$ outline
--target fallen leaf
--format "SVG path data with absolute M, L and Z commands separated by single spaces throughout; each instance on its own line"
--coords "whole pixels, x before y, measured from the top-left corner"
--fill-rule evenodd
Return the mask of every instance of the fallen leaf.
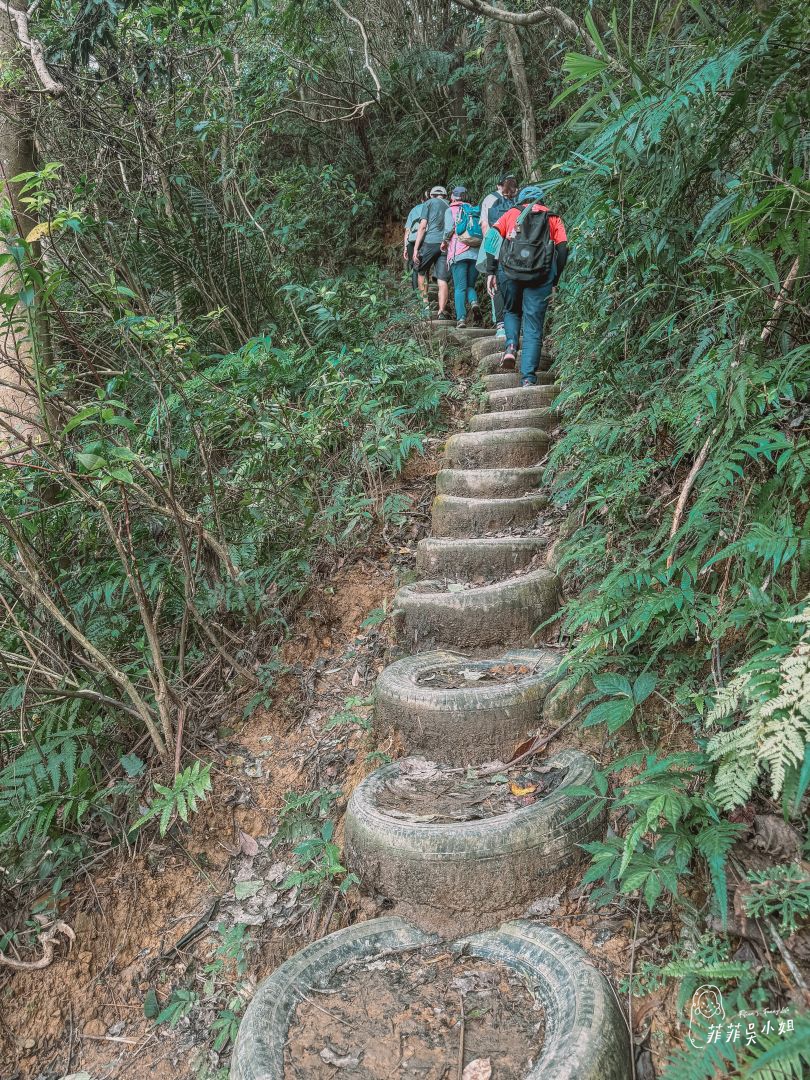
M 359 669 L 355 669 L 354 673 L 352 677 L 351 682 L 352 687 L 357 687 L 361 681 L 361 677 Z
M 521 786 L 511 780 L 509 787 L 511 794 L 517 797 L 524 796 L 532 793 L 537 790 L 537 785 L 533 784 L 530 784 L 526 786 Z
M 240 882 L 234 883 L 234 894 L 237 900 L 243 900 L 255 896 L 262 888 L 265 883 L 261 880 L 249 880 Z
M 256 856 L 259 851 L 259 846 L 256 840 L 248 834 L 240 830 L 239 837 L 240 848 L 243 854 L 251 858 Z
M 478 1058 L 468 1063 L 464 1069 L 462 1075 L 462 1080 L 489 1080 L 492 1076 L 492 1068 L 491 1059 L 487 1058 Z
M 350 1055 L 338 1055 L 327 1045 L 320 1053 L 321 1059 L 327 1064 L 332 1065 L 338 1068 L 356 1068 L 359 1064 L 359 1057 Z
M 465 680 L 472 681 L 476 681 L 482 679 L 485 673 L 482 671 L 477 671 L 473 669 L 462 670 L 462 675 Z

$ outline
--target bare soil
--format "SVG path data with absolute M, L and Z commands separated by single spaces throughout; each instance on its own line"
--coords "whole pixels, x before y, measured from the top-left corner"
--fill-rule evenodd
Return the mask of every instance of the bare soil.
M 544 1015 L 523 980 L 506 966 L 467 956 L 453 956 L 440 945 L 340 968 L 323 992 L 317 992 L 300 1004 L 291 1027 L 285 1057 L 285 1080 L 329 1080 L 336 1075 L 352 1076 L 352 1080 L 389 1080 L 394 1077 L 417 1076 L 430 1080 L 454 1078 L 475 1061 L 490 1064 L 497 1080 L 521 1080 L 537 1058 L 543 1043 Z
M 531 760 L 489 776 L 480 776 L 472 768 L 460 776 L 458 770 L 448 770 L 437 764 L 420 758 L 410 758 L 402 762 L 398 776 L 387 783 L 376 795 L 376 806 L 391 816 L 413 821 L 444 823 L 478 820 L 508 814 L 535 803 L 557 787 L 562 779 L 562 771 Z

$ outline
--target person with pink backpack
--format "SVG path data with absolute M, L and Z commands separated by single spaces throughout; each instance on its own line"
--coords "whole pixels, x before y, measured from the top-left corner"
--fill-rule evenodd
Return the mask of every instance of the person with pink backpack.
M 445 214 L 445 230 L 442 250 L 446 251 L 447 264 L 453 278 L 455 307 L 458 328 L 467 327 L 467 310 L 469 306 L 470 323 L 477 326 L 483 324 L 475 284 L 478 274 L 476 261 L 482 238 L 480 219 L 480 207 L 470 206 L 466 187 L 458 186 L 451 191 L 451 202 Z

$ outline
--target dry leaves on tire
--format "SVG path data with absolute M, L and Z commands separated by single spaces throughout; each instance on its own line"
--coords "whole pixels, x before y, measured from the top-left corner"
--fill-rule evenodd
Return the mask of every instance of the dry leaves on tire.
M 478 1058 L 468 1063 L 464 1069 L 462 1075 L 462 1080 L 489 1080 L 492 1076 L 492 1068 L 491 1059 L 487 1058 Z

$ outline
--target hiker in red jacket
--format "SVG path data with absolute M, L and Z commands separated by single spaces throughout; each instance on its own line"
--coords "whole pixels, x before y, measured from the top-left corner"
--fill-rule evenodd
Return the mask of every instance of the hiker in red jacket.
M 502 370 L 513 371 L 522 328 L 521 386 L 536 385 L 536 373 L 541 354 L 546 311 L 567 261 L 568 252 L 567 237 L 563 221 L 544 204 L 542 188 L 531 184 L 519 193 L 516 207 L 506 212 L 493 227 L 502 235 L 503 241 L 498 255 L 487 253 L 487 290 L 492 297 L 500 290 L 504 303 L 504 320 L 507 344 L 501 362 Z

